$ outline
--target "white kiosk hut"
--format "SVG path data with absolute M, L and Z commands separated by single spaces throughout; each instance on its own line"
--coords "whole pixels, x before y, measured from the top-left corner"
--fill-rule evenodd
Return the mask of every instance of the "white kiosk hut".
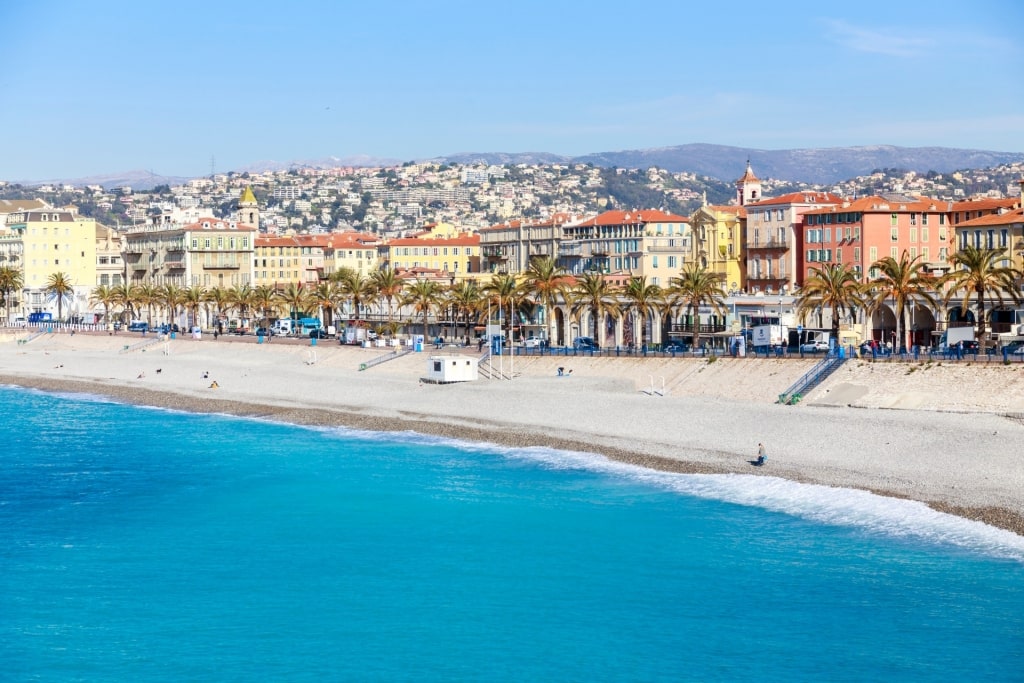
M 476 358 L 459 355 L 451 355 L 449 356 L 430 356 L 428 362 L 428 374 L 422 381 L 440 384 L 471 381 L 478 380 L 478 370 Z

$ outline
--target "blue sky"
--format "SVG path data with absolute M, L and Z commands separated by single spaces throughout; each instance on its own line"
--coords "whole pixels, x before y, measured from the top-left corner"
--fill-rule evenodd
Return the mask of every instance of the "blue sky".
M 0 127 L 5 132 L 0 154 L 0 180 L 41 180 L 145 169 L 158 174 L 197 176 L 239 169 L 263 160 L 287 161 L 356 156 L 413 160 L 461 152 L 549 152 L 571 155 L 702 142 L 765 149 L 868 145 L 943 146 L 1024 153 L 1024 4 L 1016 0 L 857 2 L 606 2 L 602 1 L 432 2 L 303 1 L 286 3 L 9 0 L 0 5 Z

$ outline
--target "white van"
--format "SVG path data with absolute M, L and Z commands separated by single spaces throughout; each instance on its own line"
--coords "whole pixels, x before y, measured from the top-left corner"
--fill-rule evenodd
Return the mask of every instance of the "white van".
M 279 319 L 273 323 L 272 330 L 275 335 L 281 335 L 283 336 L 292 334 L 294 330 L 294 325 L 295 321 L 289 318 L 290 319 Z

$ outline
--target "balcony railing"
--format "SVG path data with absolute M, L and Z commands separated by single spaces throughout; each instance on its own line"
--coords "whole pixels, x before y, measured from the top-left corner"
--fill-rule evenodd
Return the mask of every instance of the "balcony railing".
M 691 335 L 696 332 L 702 335 L 724 332 L 727 330 L 725 323 L 717 324 L 700 324 L 695 326 L 687 323 L 672 324 L 669 329 L 669 335 Z

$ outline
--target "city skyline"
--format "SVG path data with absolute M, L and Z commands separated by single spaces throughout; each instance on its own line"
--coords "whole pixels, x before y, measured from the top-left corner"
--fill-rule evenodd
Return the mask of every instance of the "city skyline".
M 953 3 L 858 3 L 855 15 L 809 2 L 743 12 L 742 4 L 693 7 L 650 1 L 627 8 L 597 1 L 584 7 L 521 2 L 513 10 L 461 2 L 388 5 L 300 3 L 270 12 L 258 3 L 147 5 L 105 2 L 82 5 L 52 1 L 0 9 L 7 31 L 0 53 L 6 66 L 0 84 L 6 95 L 0 120 L 9 137 L 0 162 L 0 179 L 12 181 L 78 177 L 143 168 L 161 175 L 197 176 L 247 167 L 261 162 L 361 156 L 409 160 L 473 152 L 543 152 L 570 155 L 701 142 L 765 149 L 812 148 L 870 145 L 937 146 L 1012 152 L 1024 151 L 1024 92 L 1016 71 L 1024 61 L 1014 34 L 1024 23 L 1024 10 L 1015 3 L 986 0 L 966 7 Z

